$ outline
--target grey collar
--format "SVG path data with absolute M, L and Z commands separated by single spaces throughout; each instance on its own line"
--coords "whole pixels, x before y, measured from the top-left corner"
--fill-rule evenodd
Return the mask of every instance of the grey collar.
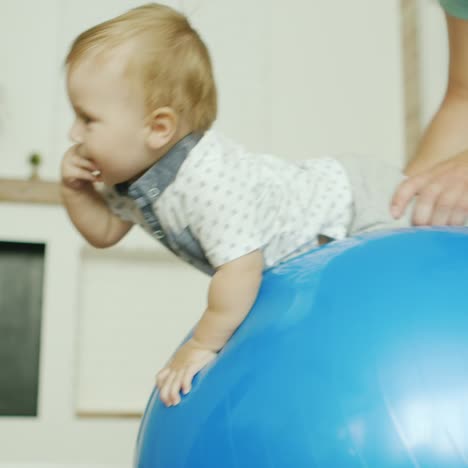
M 136 180 L 130 183 L 126 182 L 115 185 L 115 189 L 120 195 L 129 196 L 132 198 L 138 198 L 143 193 L 151 193 L 154 199 L 161 194 L 175 179 L 178 171 L 190 152 L 202 138 L 203 134 L 199 133 L 191 133 L 179 141 L 159 160 L 142 175 Z

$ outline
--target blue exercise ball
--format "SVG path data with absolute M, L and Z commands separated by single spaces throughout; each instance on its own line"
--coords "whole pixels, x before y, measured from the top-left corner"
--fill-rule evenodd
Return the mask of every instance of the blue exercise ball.
M 283 264 L 267 272 L 257 301 L 248 317 L 213 363 L 196 377 L 192 391 L 177 407 L 165 408 L 154 391 L 147 407 L 139 433 L 135 463 L 138 468 L 388 468 L 456 468 L 468 466 L 468 231 L 464 228 L 420 228 L 364 235 L 329 244 Z

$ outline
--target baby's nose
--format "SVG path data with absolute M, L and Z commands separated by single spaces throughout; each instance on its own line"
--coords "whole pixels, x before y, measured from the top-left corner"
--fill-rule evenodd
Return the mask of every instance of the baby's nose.
M 83 143 L 83 139 L 80 131 L 79 130 L 79 123 L 75 120 L 69 131 L 68 136 L 70 140 L 74 143 L 79 144 Z

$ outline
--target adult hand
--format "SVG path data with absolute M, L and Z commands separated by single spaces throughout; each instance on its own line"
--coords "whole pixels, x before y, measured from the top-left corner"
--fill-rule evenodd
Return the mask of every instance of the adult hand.
M 464 225 L 468 219 L 468 150 L 450 159 L 442 162 L 423 172 L 409 177 L 402 182 L 396 190 L 393 197 L 391 210 L 394 217 L 398 218 L 402 216 L 411 201 L 416 197 L 412 215 L 412 224 L 417 225 Z

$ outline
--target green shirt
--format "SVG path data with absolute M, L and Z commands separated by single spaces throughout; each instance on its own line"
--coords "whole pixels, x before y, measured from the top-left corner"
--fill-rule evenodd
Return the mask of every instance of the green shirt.
M 444 9 L 448 15 L 462 19 L 468 20 L 468 0 L 439 0 L 439 2 Z

